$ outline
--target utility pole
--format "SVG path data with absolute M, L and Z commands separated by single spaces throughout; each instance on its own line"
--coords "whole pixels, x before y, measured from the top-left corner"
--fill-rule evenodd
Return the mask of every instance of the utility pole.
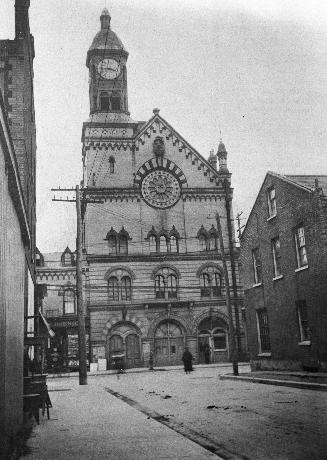
M 80 190 L 78 184 L 76 187 L 76 200 L 77 222 L 76 251 L 76 273 L 77 295 L 78 330 L 79 356 L 79 385 L 87 385 L 87 372 L 86 349 L 85 315 L 84 309 L 83 292 L 82 265 L 82 229 L 81 206 Z
M 220 245 L 220 249 L 223 267 L 223 271 L 226 291 L 226 303 L 228 314 L 228 318 L 230 334 L 230 346 L 233 369 L 233 375 L 239 375 L 238 368 L 238 355 L 236 346 L 234 325 L 233 321 L 233 317 L 231 304 L 229 279 L 226 261 L 225 254 L 224 244 L 219 214 L 216 211 L 215 218 L 216 218 L 218 235 Z

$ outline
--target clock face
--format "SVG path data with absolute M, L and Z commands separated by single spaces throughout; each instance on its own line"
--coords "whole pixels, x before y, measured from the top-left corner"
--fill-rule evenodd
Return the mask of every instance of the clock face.
M 99 62 L 98 67 L 98 73 L 100 74 L 102 78 L 109 79 L 113 79 L 117 78 L 120 73 L 120 66 L 118 62 L 116 60 L 108 58 L 106 58 Z
M 179 199 L 181 194 L 181 190 L 179 182 L 170 172 L 163 170 L 154 170 L 145 176 L 142 182 L 141 189 L 144 200 L 150 205 L 154 207 L 164 209 L 173 206 Z

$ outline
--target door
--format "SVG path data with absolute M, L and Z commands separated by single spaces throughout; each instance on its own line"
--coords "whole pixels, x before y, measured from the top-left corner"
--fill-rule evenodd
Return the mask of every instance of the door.
M 210 335 L 208 334 L 200 334 L 198 338 L 198 345 L 199 363 L 202 364 L 208 363 L 208 349 L 209 351 L 209 362 L 210 360 Z
M 109 342 L 109 367 L 111 368 L 115 368 L 115 362 L 113 357 L 114 357 L 118 355 L 122 355 L 124 353 L 123 340 L 121 336 L 118 335 L 114 335 L 110 337 Z
M 141 366 L 140 340 L 138 335 L 136 334 L 129 334 L 126 338 L 126 367 L 129 368 L 137 367 Z
M 182 357 L 184 349 L 184 336 L 180 327 L 176 324 L 170 321 L 165 321 L 160 324 L 157 329 L 155 333 L 155 366 L 170 365 L 182 365 Z

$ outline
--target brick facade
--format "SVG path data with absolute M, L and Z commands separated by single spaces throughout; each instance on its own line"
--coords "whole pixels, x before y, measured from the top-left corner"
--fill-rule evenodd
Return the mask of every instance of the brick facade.
M 254 368 L 325 368 L 327 361 L 327 312 L 326 308 L 327 280 L 327 245 L 326 235 L 327 225 L 325 176 L 317 176 L 318 181 L 315 186 L 315 177 L 307 176 L 282 176 L 272 173 L 268 173 L 258 195 L 241 238 L 242 281 L 244 285 L 250 357 Z M 270 348 L 268 352 L 260 350 L 257 311 L 266 308 L 269 330 Z M 295 235 L 299 228 L 303 228 L 307 263 L 300 265 L 297 256 L 298 250 Z M 280 277 L 274 274 L 272 239 L 279 237 L 280 245 Z M 255 283 L 252 253 L 254 249 L 258 249 L 262 276 L 261 282 Z M 272 188 L 275 190 L 276 204 L 276 215 L 269 218 L 267 195 Z M 302 323 L 299 318 L 299 303 L 305 301 L 305 313 L 302 311 L 302 319 L 305 323 L 304 327 L 308 328 L 306 337 L 301 336 Z

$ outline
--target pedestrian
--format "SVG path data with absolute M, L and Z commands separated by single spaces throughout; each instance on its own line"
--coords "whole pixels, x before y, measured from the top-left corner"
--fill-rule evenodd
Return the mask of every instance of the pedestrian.
M 210 347 L 208 343 L 206 343 L 205 346 L 204 350 L 205 364 L 209 364 L 210 362 Z
M 185 347 L 185 350 L 182 357 L 182 360 L 184 364 L 184 369 L 186 374 L 191 373 L 189 372 L 193 371 L 192 363 L 193 357 L 187 347 Z
M 154 366 L 154 360 L 153 353 L 151 350 L 149 357 L 149 370 L 153 371 L 154 369 L 153 364 Z

